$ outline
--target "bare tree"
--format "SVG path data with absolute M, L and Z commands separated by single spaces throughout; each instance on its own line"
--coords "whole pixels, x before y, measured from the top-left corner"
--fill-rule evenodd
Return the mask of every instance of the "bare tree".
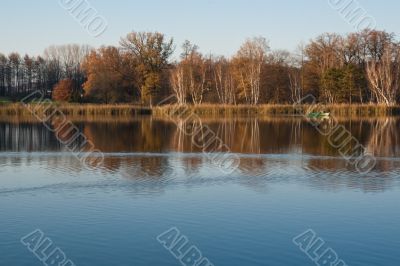
M 396 104 L 396 99 L 398 95 L 399 91 L 400 67 L 400 48 L 399 44 L 391 43 L 387 43 L 384 47 L 383 54 L 379 57 L 372 58 L 366 65 L 366 70 L 369 81 L 371 85 L 371 89 L 375 96 L 378 103 L 382 103 L 388 105 L 392 105 Z
M 304 71 L 303 73 L 305 56 L 304 53 L 304 48 L 303 44 L 300 44 L 297 49 L 296 52 L 289 55 L 288 64 L 288 73 L 291 99 L 293 103 L 300 102 L 303 96 L 304 84 Z
M 172 71 L 171 69 L 171 77 L 170 75 L 171 81 L 171 86 L 176 97 L 179 105 L 183 105 L 186 104 L 187 92 L 187 85 L 185 81 L 185 69 L 183 65 L 182 64 L 178 64 Z
M 241 92 L 241 96 L 244 98 L 247 103 L 254 105 L 258 104 L 260 98 L 261 82 L 261 73 L 263 64 L 265 64 L 268 50 L 269 52 L 269 47 L 268 43 L 266 39 L 262 37 L 258 37 L 256 38 L 248 39 L 242 46 L 239 50 L 234 58 L 235 72 L 235 76 L 239 87 Z
M 207 76 L 209 65 L 207 61 L 199 51 L 198 53 L 198 46 L 190 43 L 189 41 L 184 41 L 186 42 L 182 45 L 183 51 L 181 55 L 181 60 L 171 72 L 171 85 L 179 104 L 186 104 L 186 99 L 190 98 L 192 103 L 197 105 L 202 103 L 205 91 L 207 88 Z
M 207 84 L 206 83 L 208 63 L 202 56 L 200 53 L 195 53 L 190 57 L 189 64 L 189 90 L 193 104 L 197 105 L 202 103 Z
M 290 67 L 288 70 L 288 74 L 290 86 L 291 98 L 292 102 L 295 103 L 300 102 L 302 97 L 301 75 L 301 70 L 295 67 Z
M 213 70 L 214 86 L 218 97 L 219 103 L 226 104 L 236 104 L 235 84 L 231 69 L 230 62 L 223 57 L 219 57 L 213 61 Z

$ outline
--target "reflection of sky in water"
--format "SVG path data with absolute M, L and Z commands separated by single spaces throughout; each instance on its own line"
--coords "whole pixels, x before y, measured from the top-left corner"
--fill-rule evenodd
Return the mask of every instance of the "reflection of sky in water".
M 398 265 L 400 261 L 397 255 L 400 236 L 398 203 L 400 199 L 399 187 L 399 160 L 392 154 L 397 154 L 399 142 L 393 133 L 398 126 L 395 122 L 376 133 L 376 122 L 352 122 L 352 132 L 380 156 L 376 169 L 369 174 L 361 176 L 352 169 L 309 128 L 305 125 L 296 128 L 297 121 L 280 121 L 260 121 L 256 127 L 244 121 L 228 126 L 234 130 L 220 131 L 221 136 L 235 144 L 233 151 L 240 155 L 240 167 L 231 174 L 224 174 L 202 154 L 190 146 L 190 141 L 181 139 L 172 126 L 166 123 L 136 121 L 132 124 L 81 124 L 82 128 L 99 149 L 104 149 L 106 157 L 102 168 L 94 170 L 84 169 L 76 158 L 61 150 L 54 137 L 36 124 L 12 125 L 0 124 L 0 201 L 0 249 L 5 251 L 0 258 L 0 265 L 41 265 L 19 242 L 20 237 L 40 227 L 78 265 L 175 265 L 179 264 L 154 238 L 172 226 L 178 227 L 215 265 L 312 265 L 311 261 L 292 244 L 292 238 L 309 228 L 313 229 L 350 265 Z M 376 144 L 389 145 L 388 141 L 395 146 L 385 153 Z M 10 131 L 19 130 L 19 135 L 9 135 Z M 27 140 L 17 144 L 16 136 Z M 227 126 L 214 124 L 215 129 Z M 246 136 L 244 146 L 239 142 Z

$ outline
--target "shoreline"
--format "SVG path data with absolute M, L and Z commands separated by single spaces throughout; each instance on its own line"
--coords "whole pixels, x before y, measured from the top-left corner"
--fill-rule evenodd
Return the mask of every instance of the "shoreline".
M 152 107 L 145 107 L 137 105 L 127 104 L 58 104 L 41 105 L 29 104 L 28 106 L 18 103 L 0 105 L 0 116 L 5 117 L 17 117 L 32 116 L 30 109 L 34 109 L 37 114 L 42 115 L 52 115 L 55 111 L 60 112 L 67 116 L 82 117 L 134 117 L 143 116 L 166 117 L 171 117 L 178 116 L 173 113 L 177 110 L 184 112 L 190 111 L 194 114 L 200 117 L 226 117 L 249 116 L 265 117 L 288 116 L 300 116 L 304 111 L 309 109 L 310 105 L 297 106 L 288 104 L 268 104 L 252 106 L 250 105 L 224 105 L 210 104 L 178 106 L 172 105 L 168 105 Z M 330 112 L 332 116 L 343 117 L 369 117 L 392 116 L 400 116 L 400 105 L 392 106 L 388 106 L 372 104 L 335 104 L 333 105 L 318 105 L 323 111 Z

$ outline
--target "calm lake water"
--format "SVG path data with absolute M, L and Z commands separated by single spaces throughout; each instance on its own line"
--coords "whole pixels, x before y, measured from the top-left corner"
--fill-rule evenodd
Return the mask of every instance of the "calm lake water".
M 54 134 L 38 122 L 11 119 L 0 123 L 0 265 L 44 265 L 20 242 L 20 238 L 39 228 L 75 265 L 183 265 L 155 238 L 174 226 L 214 265 L 316 265 L 292 242 L 293 238 L 310 228 L 350 266 L 400 265 L 398 253 L 400 246 L 400 133 L 400 120 L 394 118 L 339 120 L 365 148 L 366 152 L 374 154 L 377 159 L 377 166 L 367 174 L 359 174 L 308 121 L 297 118 L 239 118 L 231 120 L 215 119 L 203 119 L 201 123 L 208 126 L 230 149 L 240 160 L 238 167 L 231 173 L 224 172 L 210 160 L 210 151 L 204 152 L 194 144 L 191 138 L 178 129 L 182 122 L 142 118 L 129 120 L 110 119 L 100 122 L 74 122 L 81 131 L 105 156 L 103 166 L 94 169 L 86 168 L 62 145 Z M 321 127 L 331 127 L 328 122 Z

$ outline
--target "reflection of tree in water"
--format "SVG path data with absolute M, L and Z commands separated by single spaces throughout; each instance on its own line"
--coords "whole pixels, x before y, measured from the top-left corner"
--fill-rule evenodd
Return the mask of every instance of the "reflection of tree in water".
M 162 186 L 166 178 L 174 178 L 169 174 L 179 169 L 179 176 L 183 178 L 192 175 L 196 177 L 209 172 L 203 171 L 210 162 L 198 147 L 194 147 L 192 137 L 185 134 L 179 127 L 191 129 L 208 126 L 224 144 L 228 145 L 231 151 L 237 153 L 251 154 L 253 156 L 240 158 L 239 175 L 254 177 L 254 180 L 241 180 L 243 185 L 254 187 L 263 186 L 266 182 L 263 177 L 281 173 L 273 173 L 271 169 L 275 169 L 276 162 L 257 155 L 262 154 L 272 155 L 277 154 L 294 156 L 297 160 L 289 161 L 284 159 L 279 164 L 280 168 L 294 169 L 301 167 L 310 173 L 310 184 L 322 188 L 349 187 L 367 191 L 385 189 L 391 185 L 400 163 L 392 159 L 400 154 L 400 138 L 397 133 L 399 126 L 398 119 L 390 118 L 363 120 L 343 120 L 339 122 L 373 154 L 387 158 L 379 160 L 374 172 L 376 180 L 365 178 L 358 180 L 354 178 L 345 160 L 339 158 L 338 150 L 330 146 L 326 136 L 322 135 L 306 121 L 299 119 L 246 118 L 224 119 L 203 119 L 195 121 L 164 121 L 145 118 L 121 122 L 93 122 L 75 123 L 95 146 L 106 154 L 103 169 L 106 173 L 121 173 L 128 179 L 143 182 L 153 182 Z M 0 150 L 58 151 L 62 150 L 53 133 L 40 124 L 21 123 L 21 124 L 0 123 Z M 13 158 L 0 160 L 0 164 L 23 164 L 29 161 L 39 161 L 51 168 L 78 174 L 84 168 L 74 156 L 61 156 L 26 159 Z M 164 153 L 171 151 L 200 153 L 194 156 L 130 156 L 107 156 L 107 153 L 148 153 L 157 152 Z M 320 158 L 321 155 L 336 156 L 331 158 Z M 377 175 L 389 173 L 382 179 Z M 53 121 L 53 126 L 57 128 L 57 121 Z M 341 176 L 341 173 L 346 173 L 348 177 Z M 304 156 L 300 157 L 300 149 Z M 216 173 L 210 172 L 210 177 Z
M 261 154 L 260 131 L 259 122 L 258 118 L 249 118 L 244 120 L 234 119 L 225 119 L 208 124 L 214 132 L 216 136 L 224 145 L 228 146 L 230 152 L 252 154 Z
M 170 185 L 172 173 L 168 157 L 150 157 L 141 157 L 121 158 L 120 168 L 117 174 L 129 182 L 123 188 L 133 195 L 153 194 L 157 195 L 165 192 L 165 188 Z
M 249 158 L 241 157 L 238 169 L 241 173 L 246 175 L 250 175 L 254 177 L 260 176 L 264 174 L 265 174 L 265 170 L 267 166 L 268 162 L 268 160 L 261 158 L 257 158 L 251 157 L 253 158 Z
M 217 123 L 218 125 L 216 129 L 216 135 L 223 143 L 229 147 L 234 147 L 237 127 L 238 122 L 234 119 L 224 119 L 219 123 Z
M 159 121 L 155 123 L 151 118 L 143 118 L 142 120 L 120 123 L 85 123 L 84 130 L 83 132 L 88 139 L 93 142 L 96 148 L 104 152 L 162 152 L 168 149 L 169 141 L 173 132 L 172 124 Z
M 205 130 L 203 127 L 203 123 L 200 119 L 192 120 L 185 120 L 179 119 L 181 120 L 174 121 L 175 126 L 174 128 L 173 135 L 171 139 L 171 147 L 173 151 L 180 152 L 198 152 L 202 151 L 201 147 L 196 147 L 193 143 L 195 135 L 199 139 L 201 139 L 201 136 L 204 136 Z M 200 142 L 204 144 L 204 141 Z
M 371 127 L 370 134 L 368 140 L 365 145 L 366 152 L 373 155 L 377 157 L 388 157 L 377 161 L 375 169 L 379 169 L 381 171 L 389 171 L 396 168 L 397 162 L 389 158 L 399 156 L 400 152 L 400 139 L 398 130 L 399 128 L 398 119 L 392 118 L 382 118 L 371 122 L 370 129 Z
M 301 142 L 303 134 L 303 126 L 300 119 L 285 118 L 283 119 L 275 119 L 263 121 L 259 121 L 260 135 L 260 152 L 264 154 L 277 154 L 296 153 L 300 153 L 301 147 Z
M 119 170 L 122 166 L 122 159 L 118 157 L 104 157 L 103 164 L 102 163 L 102 168 L 108 172 L 118 172 Z M 127 159 L 123 161 L 130 160 L 128 159 Z
M 298 119 L 294 119 L 296 120 L 292 120 L 290 134 L 290 146 L 296 145 L 301 145 L 302 135 L 303 137 L 302 124 L 302 120 Z
M 241 138 L 241 151 L 245 153 L 259 154 L 261 153 L 260 140 L 260 132 L 259 123 L 258 119 L 254 118 L 252 118 L 244 124 L 244 129 L 242 126 L 242 132 L 244 133 L 240 134 Z
M 178 152 L 184 152 L 185 148 L 184 149 L 185 145 L 186 135 L 184 131 L 183 130 L 179 130 L 179 128 L 184 128 L 188 126 L 186 124 L 189 122 L 182 120 L 181 120 L 177 122 L 178 124 L 177 123 L 178 130 L 175 130 L 172 140 L 175 145 L 177 153 Z
M 185 157 L 181 159 L 181 160 L 186 177 L 194 174 L 198 172 L 204 164 L 204 158 L 202 157 L 189 157 L 185 158 Z
M 160 180 L 164 177 L 167 176 L 167 172 L 170 170 L 170 166 L 168 158 L 163 156 L 158 157 L 148 156 L 143 157 L 127 158 L 121 158 L 122 162 L 120 171 L 123 176 L 132 180 L 140 180 L 148 178 L 152 180 Z
M 369 139 L 365 146 L 367 151 L 368 152 L 377 156 L 391 157 L 400 155 L 400 150 L 399 143 L 400 145 L 400 140 L 398 120 L 393 118 L 384 118 L 371 122 L 370 128 L 371 128 Z
M 14 151 L 12 152 L 21 151 L 55 151 L 59 150 L 61 146 L 52 132 L 50 131 L 40 123 L 36 122 L 25 122 L 23 123 L 0 123 L 0 151 Z
M 261 154 L 261 148 L 259 118 L 250 118 L 243 121 L 239 121 L 235 119 L 231 120 L 225 120 L 218 125 L 217 130 L 217 136 L 230 148 L 231 152 L 241 153 L 246 154 Z M 243 172 L 255 175 L 259 175 L 262 170 L 265 166 L 266 161 L 260 158 L 241 158 L 239 165 L 239 170 Z

